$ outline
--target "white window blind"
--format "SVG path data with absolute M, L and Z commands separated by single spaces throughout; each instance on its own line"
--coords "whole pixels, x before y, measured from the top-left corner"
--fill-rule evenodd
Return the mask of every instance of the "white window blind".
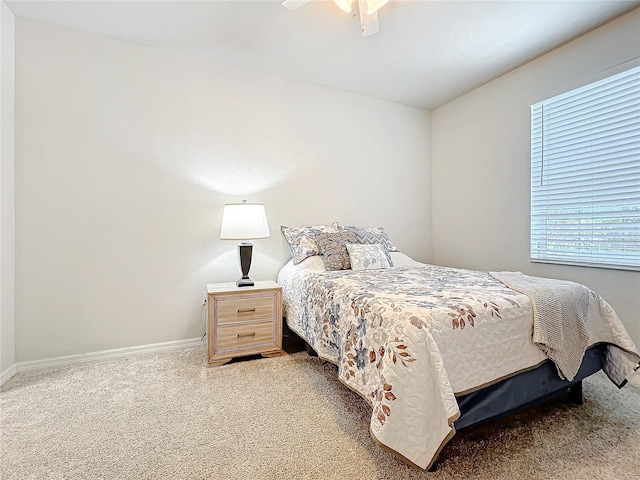
M 640 66 L 625 72 L 533 105 L 531 115 L 531 261 L 584 265 L 640 270 Z

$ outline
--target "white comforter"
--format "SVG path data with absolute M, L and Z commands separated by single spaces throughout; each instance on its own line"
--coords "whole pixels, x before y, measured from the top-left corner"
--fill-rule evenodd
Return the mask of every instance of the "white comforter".
M 509 289 L 485 273 L 420 264 L 399 253 L 394 253 L 394 268 L 375 270 L 326 272 L 320 257 L 311 257 L 295 267 L 290 261 L 280 272 L 278 280 L 283 289 L 284 311 L 289 327 L 309 343 L 320 357 L 337 364 L 339 379 L 362 395 L 372 405 L 371 433 L 374 438 L 421 468 L 428 468 L 441 448 L 455 432 L 452 424 L 460 416 L 455 396 L 473 391 L 544 362 L 547 356 L 532 342 L 532 307 L 528 297 Z M 636 347 L 612 308 L 599 296 L 591 292 L 588 312 L 589 344 L 608 343 L 605 370 L 615 384 L 622 384 L 640 360 Z

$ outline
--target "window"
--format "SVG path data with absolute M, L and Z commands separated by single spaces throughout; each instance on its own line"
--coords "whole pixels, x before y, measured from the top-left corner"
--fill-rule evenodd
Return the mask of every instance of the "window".
M 531 111 L 531 260 L 537 262 L 595 266 L 636 270 L 640 270 L 640 66 L 625 72 L 533 105 Z

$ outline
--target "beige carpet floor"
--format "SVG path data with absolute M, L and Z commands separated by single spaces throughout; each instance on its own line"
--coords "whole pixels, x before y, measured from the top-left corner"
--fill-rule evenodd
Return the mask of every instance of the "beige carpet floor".
M 557 403 L 529 410 L 514 417 L 458 434 L 444 449 L 436 473 L 425 473 L 414 470 L 374 444 L 368 433 L 370 411 L 365 401 L 337 381 L 335 367 L 301 353 L 270 359 L 260 359 L 238 362 L 212 369 L 204 367 L 204 349 L 197 348 L 172 352 L 142 355 L 106 362 L 17 375 L 0 389 L 0 477 L 4 479 L 460 479 L 640 479 L 640 389 L 633 387 L 619 390 L 601 373 L 585 381 L 586 404 L 581 407 L 565 403 Z

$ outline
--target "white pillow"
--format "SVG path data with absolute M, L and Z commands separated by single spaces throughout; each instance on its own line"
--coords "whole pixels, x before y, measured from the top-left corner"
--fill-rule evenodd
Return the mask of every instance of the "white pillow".
M 408 266 L 413 267 L 420 266 L 424 266 L 425 264 L 414 260 L 406 254 L 399 252 L 390 252 L 391 259 L 394 267 L 401 267 Z
M 349 254 L 352 270 L 356 271 L 359 270 L 373 269 L 388 268 L 393 266 L 393 264 L 388 251 L 385 245 L 376 243 L 377 244 L 346 244 L 346 247 Z

